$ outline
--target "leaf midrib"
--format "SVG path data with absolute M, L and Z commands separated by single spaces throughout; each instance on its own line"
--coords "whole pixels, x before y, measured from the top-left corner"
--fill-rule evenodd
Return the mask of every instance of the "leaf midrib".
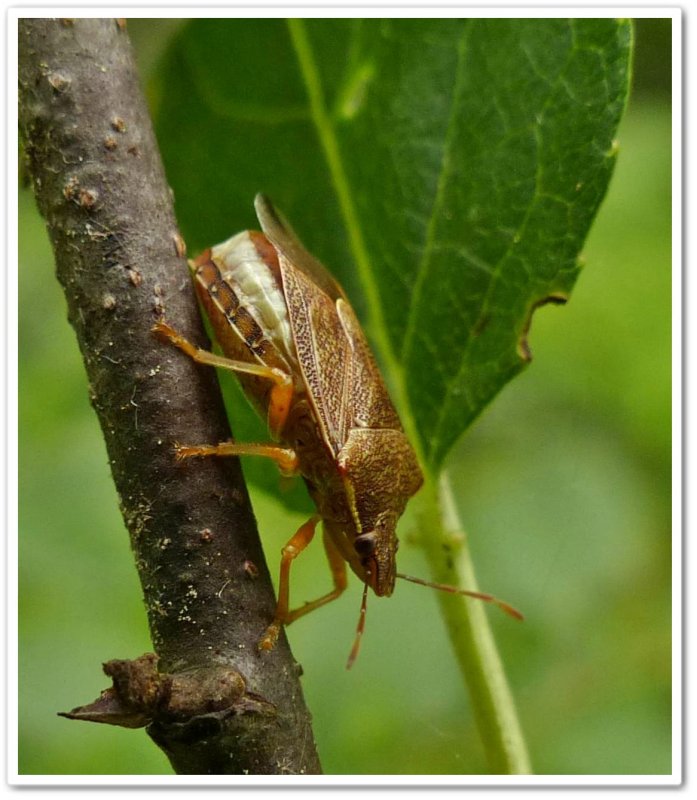
M 349 248 L 354 258 L 367 303 L 372 335 L 382 356 L 391 384 L 395 387 L 398 411 L 406 433 L 423 466 L 424 462 L 421 442 L 409 404 L 403 370 L 389 339 L 382 303 L 374 276 L 375 272 L 365 242 L 361 225 L 352 198 L 352 193 L 339 144 L 325 100 L 320 77 L 304 21 L 299 19 L 287 19 L 287 24 L 292 45 L 296 55 L 309 100 L 311 118 L 314 123 L 321 146 L 324 153 L 348 237 Z

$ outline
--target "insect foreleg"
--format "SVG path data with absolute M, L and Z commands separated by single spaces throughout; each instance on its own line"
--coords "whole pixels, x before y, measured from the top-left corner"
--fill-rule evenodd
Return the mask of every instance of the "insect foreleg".
M 289 610 L 289 580 L 291 563 L 307 546 L 312 541 L 319 518 L 315 516 L 303 525 L 283 548 L 282 554 L 277 607 L 274 619 L 259 643 L 259 649 L 269 650 L 274 647 L 282 626 L 287 625 L 304 615 L 339 597 L 347 587 L 346 563 L 327 533 L 323 532 L 323 541 L 333 580 L 334 588 L 325 595 L 294 610 Z

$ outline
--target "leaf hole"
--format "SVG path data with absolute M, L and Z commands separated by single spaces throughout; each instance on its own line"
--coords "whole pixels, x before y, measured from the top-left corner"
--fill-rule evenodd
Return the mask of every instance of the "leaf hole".
M 531 326 L 534 313 L 539 308 L 547 304 L 562 305 L 566 303 L 568 299 L 568 294 L 561 292 L 553 292 L 532 304 L 529 310 L 525 323 L 518 341 L 517 351 L 521 359 L 526 362 L 532 361 L 532 354 L 528 342 L 528 337 Z

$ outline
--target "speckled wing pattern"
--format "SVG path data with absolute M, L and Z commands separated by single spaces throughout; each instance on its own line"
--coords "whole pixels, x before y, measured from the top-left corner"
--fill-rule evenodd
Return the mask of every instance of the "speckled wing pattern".
M 352 428 L 401 429 L 400 423 L 359 323 L 341 287 L 318 261 L 308 253 L 266 198 L 257 195 L 255 206 L 263 231 L 278 250 L 284 289 L 299 361 L 309 396 L 327 442 L 337 454 L 341 450 Z

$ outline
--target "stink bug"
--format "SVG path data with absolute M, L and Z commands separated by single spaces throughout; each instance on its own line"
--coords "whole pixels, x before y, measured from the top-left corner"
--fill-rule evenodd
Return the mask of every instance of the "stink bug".
M 397 577 L 492 602 L 517 618 L 521 614 L 492 596 L 416 579 L 396 571 L 396 525 L 409 499 L 424 483 L 417 457 L 404 432 L 370 348 L 343 289 L 300 242 L 266 197 L 257 195 L 254 206 L 263 232 L 245 231 L 205 251 L 191 263 L 196 290 L 224 354 L 219 356 L 195 347 L 161 319 L 153 329 L 199 363 L 234 370 L 253 405 L 266 420 L 274 444 L 224 443 L 212 445 L 176 445 L 178 460 L 199 456 L 258 455 L 273 459 L 284 474 L 302 474 L 318 512 L 296 532 L 283 549 L 275 617 L 258 643 L 261 650 L 273 649 L 282 626 L 337 598 L 347 587 L 346 563 L 364 584 L 359 623 L 348 666 L 355 660 L 364 626 L 368 586 L 379 596 L 391 596 Z M 312 540 L 319 520 L 323 522 L 323 540 L 333 579 L 332 591 L 292 611 L 289 602 L 290 564 Z

